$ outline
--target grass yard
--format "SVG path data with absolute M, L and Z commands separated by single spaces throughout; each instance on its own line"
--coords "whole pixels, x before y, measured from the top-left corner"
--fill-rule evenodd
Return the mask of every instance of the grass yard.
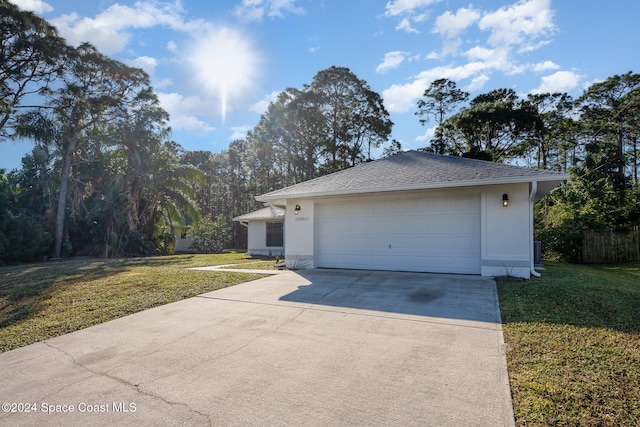
M 81 329 L 150 308 L 262 277 L 256 274 L 219 271 L 194 271 L 185 269 L 192 267 L 242 263 L 256 261 L 253 257 L 243 253 L 226 253 L 217 255 L 183 255 L 143 258 L 109 259 L 78 258 L 54 262 L 0 267 L 0 352 L 6 351 Z
M 275 266 L 275 261 L 272 259 L 270 260 L 252 261 L 250 260 L 245 263 L 240 264 L 223 268 L 241 269 L 264 270 L 277 270 Z
M 640 426 L 640 263 L 611 266 L 591 266 L 554 263 L 548 262 L 541 278 L 518 282 L 499 280 L 498 285 L 505 340 L 508 346 L 507 359 L 517 425 L 614 426 Z

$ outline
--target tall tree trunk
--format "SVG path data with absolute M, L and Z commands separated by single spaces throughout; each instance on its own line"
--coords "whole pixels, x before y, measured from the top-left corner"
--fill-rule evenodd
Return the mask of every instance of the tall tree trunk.
M 638 136 L 634 136 L 632 137 L 633 145 L 633 182 L 636 186 L 638 183 Z
M 71 168 L 73 160 L 73 153 L 77 146 L 77 141 L 73 138 L 67 146 L 63 160 L 59 193 L 54 234 L 54 247 L 52 257 L 55 258 L 60 258 L 62 254 L 62 248 L 66 211 L 66 206 Z
M 620 202 L 620 206 L 624 205 L 626 201 L 625 186 L 625 169 L 626 165 L 623 154 L 624 150 L 624 143 L 623 134 L 622 130 L 618 130 L 617 141 L 617 151 L 618 173 L 618 187 Z

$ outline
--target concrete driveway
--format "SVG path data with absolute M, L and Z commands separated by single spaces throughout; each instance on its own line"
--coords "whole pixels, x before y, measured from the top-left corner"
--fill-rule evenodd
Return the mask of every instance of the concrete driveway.
M 93 425 L 209 425 L 222 426 L 273 425 L 334 426 L 351 425 L 514 426 L 495 281 L 474 276 L 335 270 L 311 270 L 298 272 L 286 272 L 139 313 L 0 355 L 0 400 L 3 404 L 0 425 Z

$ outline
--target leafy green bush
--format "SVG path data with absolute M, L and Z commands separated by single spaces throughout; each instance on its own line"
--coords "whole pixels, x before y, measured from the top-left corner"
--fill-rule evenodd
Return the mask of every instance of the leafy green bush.
M 203 253 L 219 253 L 223 252 L 230 238 L 230 230 L 226 218 L 222 215 L 218 215 L 214 221 L 211 216 L 202 217 L 199 221 L 192 226 L 189 235 L 193 240 L 192 247 L 197 251 Z
M 47 254 L 51 248 L 52 236 L 45 228 L 43 219 L 39 216 L 23 213 L 16 215 L 12 215 L 5 211 L 3 220 L 0 225 L 0 261 L 9 262 L 28 262 L 38 260 Z

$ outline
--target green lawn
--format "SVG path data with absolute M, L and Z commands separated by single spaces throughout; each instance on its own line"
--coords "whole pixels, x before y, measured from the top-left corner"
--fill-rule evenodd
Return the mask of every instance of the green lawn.
M 614 426 L 640 426 L 640 263 L 611 266 L 591 266 L 554 263 L 548 262 L 541 278 L 518 282 L 500 280 L 498 284 L 505 340 L 508 346 L 508 366 L 517 425 Z
M 0 352 L 6 351 L 97 324 L 143 310 L 258 278 L 263 276 L 247 273 L 239 273 L 220 271 L 194 271 L 185 269 L 193 267 L 251 262 L 257 260 L 243 253 L 227 253 L 216 255 L 182 255 L 144 258 L 110 259 L 77 258 L 55 262 L 0 267 Z

